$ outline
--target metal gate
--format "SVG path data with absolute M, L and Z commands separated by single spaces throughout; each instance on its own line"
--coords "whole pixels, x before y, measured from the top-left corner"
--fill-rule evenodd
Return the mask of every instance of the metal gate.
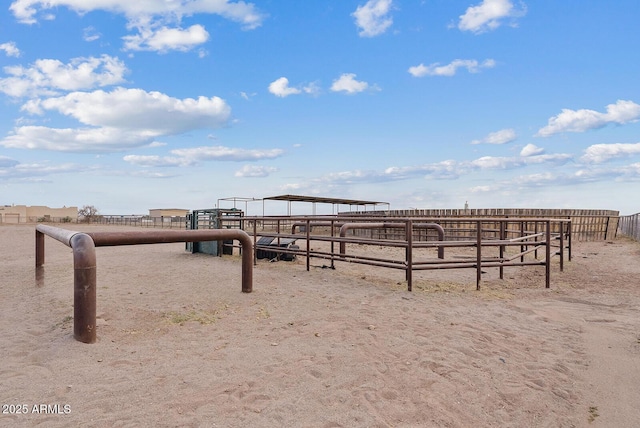
M 243 210 L 235 209 L 208 209 L 194 210 L 186 217 L 186 229 L 191 230 L 224 229 L 243 229 Z M 232 241 L 208 241 L 204 242 L 190 242 L 186 243 L 186 250 L 192 253 L 203 253 L 218 256 L 225 254 L 233 254 Z

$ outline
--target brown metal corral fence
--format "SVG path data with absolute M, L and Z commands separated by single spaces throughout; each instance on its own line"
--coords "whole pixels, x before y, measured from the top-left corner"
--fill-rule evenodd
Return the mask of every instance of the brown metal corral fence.
M 50 224 L 79 223 L 85 224 L 106 225 L 127 226 L 149 228 L 174 229 L 186 229 L 187 218 L 178 216 L 170 217 L 131 216 L 116 216 L 118 215 L 106 216 L 98 215 L 88 220 L 88 219 L 64 217 L 16 217 L 9 221 L 3 223 L 10 224 L 41 223 Z
M 4 219 L 0 215 L 0 224 L 18 224 L 41 223 L 76 223 L 78 222 L 77 218 L 68 217 L 57 217 L 45 216 L 41 217 L 33 216 L 22 216 L 18 214 L 8 213 L 4 215 Z
M 502 219 L 514 217 L 527 218 L 570 219 L 572 226 L 572 239 L 579 241 L 603 241 L 615 238 L 618 229 L 619 211 L 609 210 L 563 209 L 535 209 L 501 208 L 499 209 L 435 209 L 396 210 L 386 211 L 372 211 L 356 213 L 348 213 L 349 217 L 360 215 L 367 216 L 414 217 L 451 219 L 472 217 L 487 218 L 497 217 Z M 465 234 L 462 229 L 460 234 Z M 464 228 L 464 225 L 458 226 Z
M 266 258 L 278 260 L 282 254 L 306 257 L 306 269 L 310 270 L 310 258 L 329 259 L 332 269 L 335 262 L 357 263 L 380 267 L 404 270 L 408 291 L 412 290 L 413 271 L 468 268 L 476 270 L 476 288 L 479 290 L 483 269 L 492 267 L 499 268 L 502 280 L 504 267 L 523 266 L 545 266 L 545 287 L 550 288 L 551 257 L 559 256 L 559 267 L 562 272 L 565 253 L 571 261 L 571 219 L 517 218 L 436 218 L 341 216 L 273 217 L 247 217 L 243 218 L 245 231 L 253 235 L 256 258 Z M 404 255 L 378 255 L 362 249 L 364 245 L 403 249 Z M 446 256 L 453 249 L 472 250 L 471 254 Z M 437 249 L 437 256 L 424 254 L 427 249 Z M 498 254 L 491 254 L 491 249 L 498 250 Z M 509 248 L 517 253 L 507 254 Z M 259 252 L 268 253 L 260 257 Z M 299 244 L 289 246 L 293 241 Z
M 621 216 L 619 222 L 619 230 L 621 234 L 632 238 L 636 240 L 640 241 L 640 212 L 632 215 L 626 216 Z
M 618 230 L 623 234 L 638 239 L 639 230 L 638 221 L 640 213 L 629 216 L 619 217 L 619 211 L 609 210 L 555 209 L 499 209 L 427 209 L 351 212 L 343 214 L 347 216 L 372 216 L 414 218 L 418 217 L 426 218 L 451 219 L 472 217 L 487 218 L 495 217 L 501 219 L 513 217 L 528 218 L 570 219 L 572 224 L 572 238 L 577 241 L 602 241 L 614 239 Z M 153 228 L 184 229 L 188 221 L 185 217 L 114 216 L 97 216 L 91 219 L 91 224 L 114 225 Z M 19 224 L 24 222 L 31 223 L 39 222 L 54 223 L 82 223 L 83 219 L 55 218 L 21 218 Z M 461 237 L 465 235 L 465 225 L 456 222 Z M 470 224 L 466 229 L 473 229 L 474 225 Z M 269 220 L 265 218 L 263 223 L 268 224 Z
M 91 219 L 90 223 L 92 224 L 115 225 L 151 228 L 184 229 L 186 228 L 187 218 L 179 216 L 165 217 L 156 217 L 144 216 L 140 217 L 126 216 L 100 216 L 99 218 Z M 83 222 L 80 219 L 79 222 Z

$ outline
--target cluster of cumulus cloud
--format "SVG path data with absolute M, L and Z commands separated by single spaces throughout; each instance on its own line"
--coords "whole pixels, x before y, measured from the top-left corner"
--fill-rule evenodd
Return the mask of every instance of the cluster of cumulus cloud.
M 197 129 L 215 129 L 228 125 L 231 117 L 231 107 L 220 97 L 176 98 L 166 94 L 125 87 L 128 70 L 122 59 L 107 55 L 76 58 L 67 63 L 54 59 L 39 59 L 29 65 L 5 66 L 5 76 L 0 78 L 0 92 L 16 99 L 27 99 L 20 110 L 32 118 L 55 112 L 80 122 L 77 128 L 56 128 L 34 125 L 34 119 L 20 118 L 13 132 L 0 141 L 0 145 L 10 148 L 41 149 L 74 152 L 110 152 L 157 144 L 157 139 Z M 226 0 L 179 0 L 168 2 L 134 2 L 127 0 L 15 0 L 10 5 L 10 10 L 18 21 L 25 24 L 33 24 L 52 18 L 57 9 L 64 7 L 81 14 L 99 10 L 125 16 L 129 33 L 122 38 L 124 51 L 189 51 L 209 41 L 209 33 L 201 24 L 195 24 L 185 28 L 182 24 L 183 18 L 201 14 L 214 14 L 237 23 L 246 31 L 260 27 L 269 16 L 252 3 Z M 515 11 L 509 0 L 483 0 L 481 5 L 470 7 L 459 18 L 458 29 L 479 33 L 496 28 L 503 22 L 518 16 L 523 12 Z M 375 37 L 387 31 L 393 25 L 394 0 L 368 0 L 351 14 L 360 37 Z M 417 77 L 429 75 L 452 76 L 461 68 L 473 72 L 495 66 L 495 61 L 455 60 L 446 65 L 434 64 L 411 67 L 408 72 Z M 366 91 L 380 91 L 379 86 L 357 79 L 356 73 L 344 73 L 334 79 L 329 90 L 336 93 L 355 94 Z M 286 77 L 281 77 L 268 84 L 268 91 L 278 97 L 302 94 L 318 95 L 321 91 L 317 82 L 292 86 Z M 13 41 L 0 44 L 0 51 L 11 57 L 20 57 L 20 49 Z M 93 41 L 101 36 L 89 26 L 85 31 L 85 39 Z M 167 163 L 188 164 L 190 160 Z M 270 158 L 274 152 L 269 151 L 263 155 Z M 257 153 L 250 153 L 252 160 Z
M 103 0 L 99 2 L 92 0 L 15 0 L 10 4 L 10 9 L 18 21 L 27 24 L 34 24 L 43 19 L 51 19 L 56 8 L 65 7 L 82 14 L 97 10 L 101 10 L 124 15 L 127 19 L 127 28 L 133 32 L 123 38 L 125 50 L 141 50 L 165 51 L 170 50 L 188 50 L 206 42 L 210 36 L 204 26 L 197 24 L 184 28 L 181 24 L 183 18 L 199 14 L 214 14 L 238 23 L 245 29 L 250 30 L 261 26 L 268 15 L 257 8 L 255 4 L 242 1 L 218 0 L 133 1 L 129 0 Z M 483 0 L 477 5 L 468 7 L 464 14 L 460 15 L 456 26 L 462 31 L 481 33 L 495 29 L 502 25 L 516 25 L 516 19 L 526 14 L 526 7 L 515 7 L 511 0 Z M 359 35 L 363 37 L 375 37 L 388 31 L 393 24 L 394 0 L 369 0 L 358 6 L 352 14 Z M 90 31 L 87 37 L 97 37 L 94 32 Z
M 109 55 L 76 59 L 66 63 L 53 59 L 40 59 L 29 65 L 6 66 L 0 81 L 0 92 L 14 99 L 23 100 L 20 110 L 29 117 L 19 119 L 14 131 L 0 140 L 0 145 L 9 148 L 36 149 L 69 152 L 117 152 L 157 144 L 161 138 L 200 129 L 215 129 L 229 125 L 231 118 L 231 106 L 219 97 L 176 98 L 164 93 L 126 87 L 128 70 L 123 60 Z M 214 14 L 237 23 L 246 31 L 262 26 L 268 15 L 251 2 L 225 0 L 185 0 L 146 2 L 126 0 L 14 0 L 9 7 L 17 21 L 31 25 L 50 17 L 58 7 L 66 7 L 80 14 L 100 10 L 126 16 L 129 33 L 122 38 L 124 51 L 188 51 L 200 48 L 209 40 L 209 33 L 203 25 L 182 26 L 183 18 L 199 14 Z M 326 175 L 318 180 L 330 183 L 393 181 L 419 175 L 437 178 L 455 178 L 464 172 L 488 169 L 509 169 L 525 165 L 567 163 L 575 158 L 565 154 L 546 154 L 542 148 L 528 143 L 517 156 L 509 158 L 483 157 L 467 162 L 445 161 L 426 165 L 388 168 L 383 171 L 350 171 Z M 563 109 L 536 132 L 536 137 L 543 138 L 566 132 L 583 132 L 612 124 L 619 125 L 640 121 L 640 106 L 631 100 L 619 100 L 604 107 L 604 111 Z M 220 145 L 171 150 L 168 156 L 126 155 L 123 160 L 131 164 L 148 167 L 181 167 L 212 160 L 251 161 L 276 158 L 285 155 L 282 149 L 235 149 Z M 494 30 L 502 25 L 517 26 L 517 20 L 526 14 L 526 6 L 516 7 L 511 0 L 484 0 L 466 9 L 451 26 L 477 35 Z M 392 29 L 396 5 L 393 0 L 369 0 L 358 6 L 351 15 L 359 37 L 376 37 Z M 456 59 L 447 64 L 436 63 L 412 65 L 407 71 L 417 79 L 428 76 L 451 77 L 463 69 L 472 74 L 495 67 L 496 60 Z M 597 144 L 588 148 L 579 160 L 590 165 L 640 153 L 640 143 L 634 144 Z M 321 90 L 318 83 L 291 84 L 285 76 L 265 84 L 269 93 L 280 98 L 303 94 L 318 95 Z M 356 73 L 343 73 L 333 80 L 329 91 L 353 95 L 367 91 L 380 91 L 379 86 L 358 79 Z M 33 118 L 57 113 L 78 122 L 80 127 L 56 128 L 33 124 Z M 518 139 L 514 129 L 501 129 L 469 143 L 474 144 L 508 144 Z M 270 167 L 244 166 L 238 176 L 264 176 L 276 170 Z M 8 57 L 20 58 L 20 48 L 13 42 L 0 43 L 0 51 Z M 6 157 L 0 157 L 0 168 L 31 168 Z M 86 28 L 85 39 L 94 40 L 101 37 L 93 28 Z M 586 169 L 576 174 L 584 179 Z

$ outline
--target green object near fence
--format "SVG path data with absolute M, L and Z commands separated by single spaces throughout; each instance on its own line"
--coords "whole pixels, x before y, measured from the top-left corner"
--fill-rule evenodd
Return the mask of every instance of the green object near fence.
M 238 209 L 219 209 L 204 209 L 194 210 L 186 217 L 186 229 L 191 230 L 224 229 L 242 229 L 244 212 Z M 206 241 L 202 242 L 187 242 L 184 250 L 194 253 L 201 253 L 219 256 L 233 253 L 232 241 Z

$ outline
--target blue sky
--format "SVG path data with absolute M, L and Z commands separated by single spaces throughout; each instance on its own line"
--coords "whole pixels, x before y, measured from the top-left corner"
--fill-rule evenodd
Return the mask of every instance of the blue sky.
M 212 208 L 220 198 L 238 197 L 255 198 L 286 194 L 340 197 L 390 202 L 392 208 L 462 208 L 467 200 L 471 208 L 560 208 L 613 209 L 628 214 L 640 211 L 640 58 L 638 22 L 640 3 L 636 0 L 566 2 L 553 0 L 273 0 L 242 2 L 223 0 L 14 0 L 0 10 L 0 204 L 96 206 L 103 214 L 146 214 L 150 208 Z M 286 207 L 273 206 L 273 215 L 286 213 Z M 249 214 L 261 214 L 262 206 L 250 208 Z

